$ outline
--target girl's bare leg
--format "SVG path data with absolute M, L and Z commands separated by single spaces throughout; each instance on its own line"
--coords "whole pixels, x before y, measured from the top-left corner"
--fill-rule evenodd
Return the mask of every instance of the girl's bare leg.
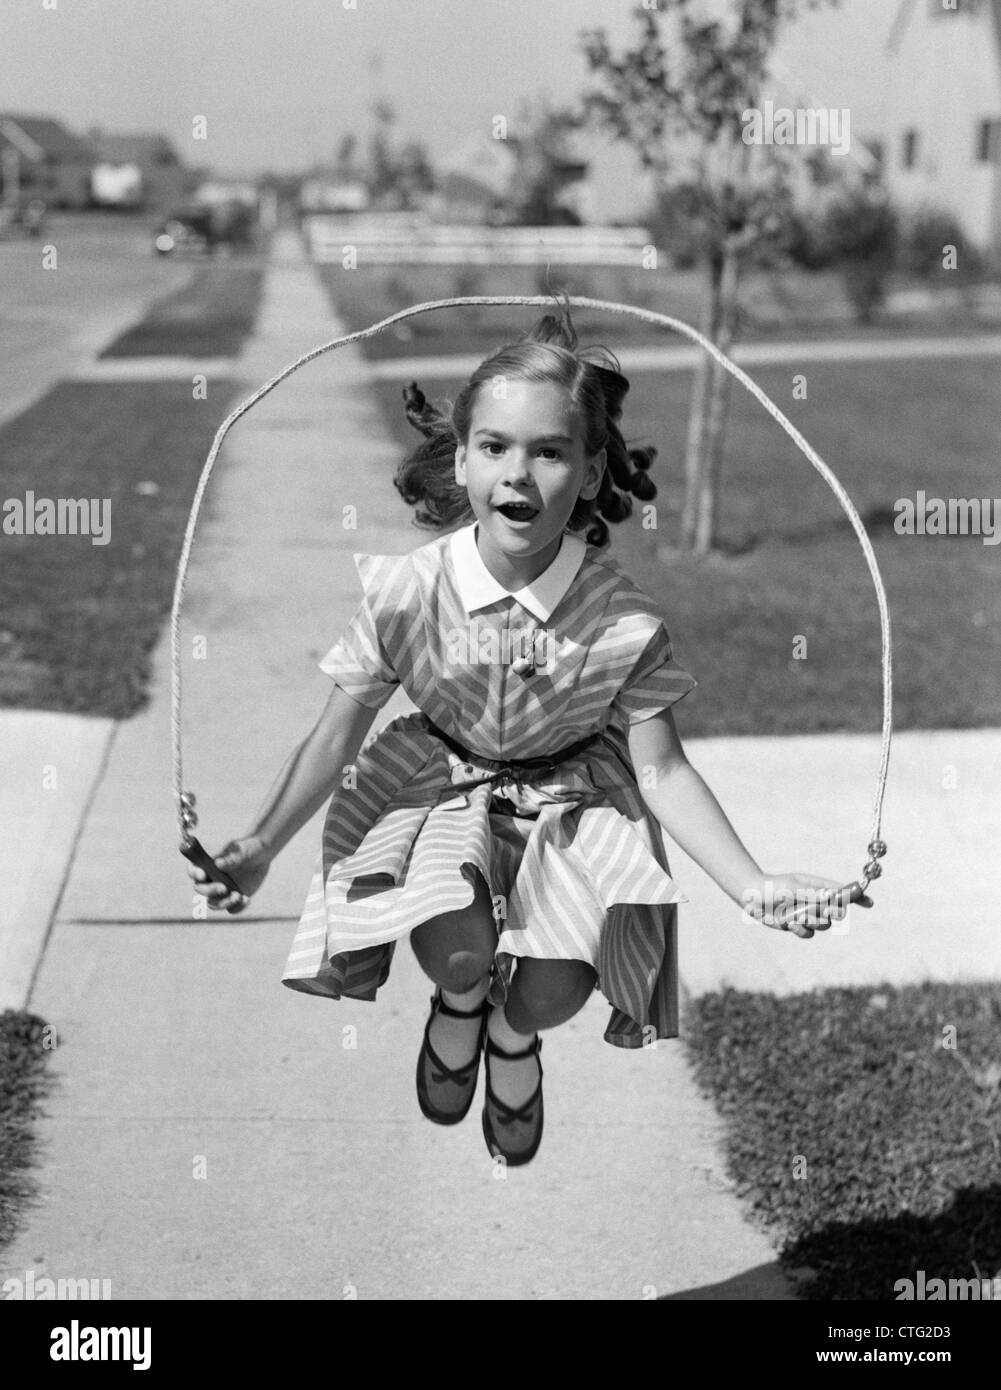
M 583 961 L 522 958 L 518 964 L 505 1006 L 492 1009 L 488 1025 L 489 1034 L 496 1045 L 506 1052 L 516 1053 L 528 1048 L 537 1032 L 559 1026 L 579 1012 L 589 998 L 597 979 L 596 971 Z M 492 1087 L 499 1100 L 514 1107 L 522 1105 L 532 1093 L 538 1081 L 538 1064 L 533 1056 L 506 1062 L 493 1058 L 491 1062 Z
M 489 888 L 477 871 L 473 903 L 467 908 L 438 915 L 414 929 L 410 939 L 419 964 L 432 981 L 441 987 L 444 1002 L 465 1013 L 475 1009 L 485 998 L 498 937 Z M 432 1023 L 430 1041 L 446 1067 L 459 1067 L 468 1061 L 479 1030 L 480 1018 L 458 1019 L 438 1014 Z

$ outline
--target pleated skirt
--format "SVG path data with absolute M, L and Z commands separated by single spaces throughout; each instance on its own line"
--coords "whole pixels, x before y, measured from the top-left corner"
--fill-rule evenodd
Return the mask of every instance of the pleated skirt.
M 374 999 L 388 977 L 396 942 L 433 917 L 471 905 L 477 872 L 486 880 L 493 902 L 498 934 L 491 998 L 503 1000 L 519 958 L 583 960 L 592 966 L 611 1011 L 604 1037 L 613 1046 L 635 1048 L 678 1035 L 677 906 L 687 900 L 670 877 L 663 831 L 640 796 L 621 731 L 609 728 L 592 747 L 531 783 L 468 783 L 499 768 L 495 762 L 462 763 L 430 730 L 424 714 L 408 714 L 393 721 L 363 750 L 328 806 L 319 857 L 282 979 L 289 988 L 330 998 Z

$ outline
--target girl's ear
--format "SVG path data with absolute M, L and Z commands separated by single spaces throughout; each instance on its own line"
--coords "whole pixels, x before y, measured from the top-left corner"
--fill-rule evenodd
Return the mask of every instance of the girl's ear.
M 458 442 L 455 452 L 454 467 L 455 479 L 458 484 L 464 486 L 466 485 L 466 446 Z
M 584 478 L 579 495 L 586 500 L 593 500 L 598 494 L 606 465 L 607 455 L 606 449 L 602 449 L 598 454 L 591 457 L 588 461 L 585 469 Z

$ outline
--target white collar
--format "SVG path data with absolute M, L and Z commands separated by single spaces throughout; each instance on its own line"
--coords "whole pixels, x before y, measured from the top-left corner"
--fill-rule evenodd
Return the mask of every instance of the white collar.
M 548 568 L 530 584 L 517 591 L 508 591 L 490 574 L 479 553 L 476 543 L 476 522 L 451 533 L 449 537 L 451 556 L 456 575 L 458 592 L 468 614 L 504 598 L 512 597 L 540 621 L 546 622 L 571 586 L 584 560 L 586 545 L 582 538 L 565 533 L 557 556 Z

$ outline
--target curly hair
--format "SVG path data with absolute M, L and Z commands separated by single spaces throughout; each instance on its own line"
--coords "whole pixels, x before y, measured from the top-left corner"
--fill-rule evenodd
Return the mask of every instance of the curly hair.
M 650 501 L 658 492 L 648 472 L 657 453 L 653 447 L 627 448 L 618 424 L 629 385 L 612 353 L 600 348 L 580 350 L 567 305 L 560 303 L 561 315 L 546 314 L 520 340 L 502 347 L 480 364 L 452 405 L 441 409 L 430 403 L 414 381 L 403 392 L 407 417 L 425 438 L 398 466 L 393 482 L 406 503 L 416 507 L 415 521 L 418 526 L 441 530 L 470 520 L 473 515 L 466 489 L 454 480 L 454 459 L 458 443 L 466 444 L 480 386 L 500 377 L 564 386 L 582 428 L 584 451 L 589 457 L 606 450 L 606 467 L 595 499 L 578 498 L 566 527 L 571 532 L 584 531 L 587 544 L 604 548 L 610 539 L 607 523 L 623 522 L 632 512 L 632 497 Z

